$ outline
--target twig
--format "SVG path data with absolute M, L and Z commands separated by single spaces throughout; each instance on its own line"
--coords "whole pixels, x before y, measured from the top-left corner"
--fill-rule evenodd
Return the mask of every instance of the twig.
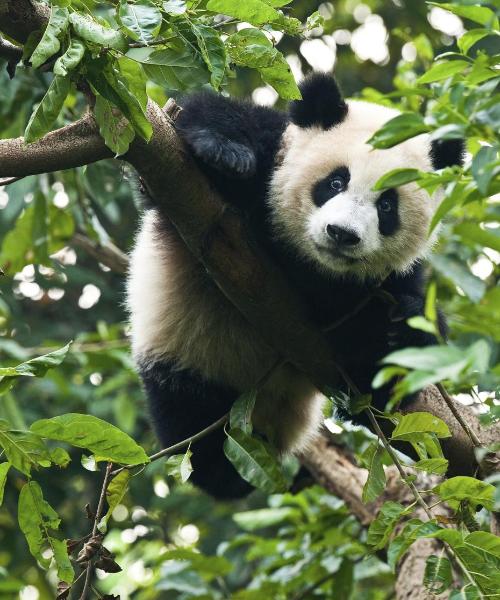
M 98 526 L 103 509 L 109 480 L 111 474 L 112 464 L 110 461 L 106 467 L 105 475 L 103 480 L 100 497 L 95 515 L 92 531 L 92 537 L 96 536 Z M 90 585 L 93 571 L 92 559 L 89 559 L 87 565 L 86 570 L 85 583 L 79 600 L 86 600 Z
M 294 596 L 292 600 L 304 600 L 309 597 L 311 593 L 329 580 L 337 575 L 337 571 L 333 573 L 327 573 L 326 575 L 310 585 L 296 595 Z
M 193 435 L 148 457 L 150 462 L 153 462 L 184 448 L 204 437 L 210 433 L 220 428 L 225 425 L 229 418 L 229 412 L 204 429 Z M 130 469 L 138 465 L 126 465 L 110 473 L 114 476 L 126 469 Z
M 129 262 L 128 256 L 110 241 L 102 244 L 89 238 L 81 233 L 76 233 L 71 240 L 70 244 L 78 247 L 82 249 L 114 272 L 121 274 L 125 274 L 128 268 Z
M 324 332 L 330 332 L 335 329 L 339 327 L 347 321 L 358 314 L 364 307 L 368 305 L 371 300 L 376 296 L 377 288 L 371 292 L 356 305 L 353 310 L 347 313 L 323 329 Z
M 402 479 L 408 486 L 412 492 L 417 502 L 425 512 L 429 519 L 434 519 L 427 504 L 414 484 L 408 477 L 404 470 L 402 465 L 379 425 L 372 411 L 368 408 L 366 412 L 374 430 L 381 441 L 399 472 Z
M 18 181 L 24 178 L 26 176 L 20 176 L 16 177 L 12 177 L 3 179 L 0 179 L 0 185 L 1 187 L 9 185 Z
M 483 445 L 476 434 L 469 426 L 462 417 L 457 409 L 453 400 L 449 395 L 442 383 L 437 383 L 436 385 L 443 399 L 454 416 L 469 437 L 472 443 L 476 447 L 481 447 Z

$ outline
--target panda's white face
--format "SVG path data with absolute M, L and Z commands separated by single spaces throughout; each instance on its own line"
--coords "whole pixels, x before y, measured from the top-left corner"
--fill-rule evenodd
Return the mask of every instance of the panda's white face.
M 334 274 L 350 274 L 358 278 L 383 277 L 393 270 L 400 272 L 407 270 L 416 259 L 423 256 L 432 244 L 428 237 L 429 224 L 439 201 L 439 193 L 432 198 L 415 184 L 409 184 L 383 192 L 373 192 L 372 187 L 381 176 L 394 168 L 414 168 L 431 171 L 430 146 L 428 135 L 421 135 L 387 150 L 375 150 L 365 142 L 387 121 L 397 115 L 396 111 L 378 105 L 354 101 L 348 103 L 348 114 L 342 122 L 327 130 L 316 127 L 303 128 L 290 124 L 285 134 L 282 161 L 272 177 L 269 200 L 273 224 L 278 235 L 300 254 L 312 260 Z

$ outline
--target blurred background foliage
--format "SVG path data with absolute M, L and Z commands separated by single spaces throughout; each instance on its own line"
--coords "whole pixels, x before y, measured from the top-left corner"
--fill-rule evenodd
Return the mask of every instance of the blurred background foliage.
M 151 453 L 157 449 L 147 421 L 144 399 L 129 353 L 124 296 L 124 275 L 101 264 L 75 241 L 76 232 L 104 245 L 110 241 L 126 253 L 131 247 L 140 209 L 131 194 L 130 173 L 116 161 L 104 161 L 83 168 L 23 179 L 0 190 L 0 264 L 7 274 L 0 278 L 0 360 L 3 366 L 12 365 L 75 340 L 65 363 L 42 378 L 26 378 L 0 398 L 0 418 L 23 430 L 37 419 L 72 412 L 89 413 L 119 426 Z M 367 557 L 366 532 L 339 501 L 317 486 L 298 493 L 268 496 L 258 491 L 237 505 L 217 503 L 188 485 L 178 485 L 160 460 L 131 481 L 130 491 L 114 513 L 106 541 L 124 572 L 99 578 L 99 590 L 126 598 L 233 598 L 243 600 L 321 598 L 379 600 L 393 598 L 394 575 L 388 565 L 373 554 Z M 439 54 L 456 50 L 456 41 L 464 32 L 464 20 L 440 8 L 411 0 L 340 0 L 318 3 L 311 0 L 295 0 L 284 10 L 303 22 L 317 10 L 324 22 L 299 36 L 272 34 L 297 80 L 312 70 L 334 71 L 346 94 L 398 105 L 418 112 L 422 96 L 396 93 L 412 87 Z M 486 337 L 495 357 L 500 327 L 500 300 L 496 286 L 499 253 L 473 240 L 465 241 L 455 233 L 453 218 L 445 226 L 431 274 L 441 305 L 450 318 L 452 340 L 466 344 L 480 336 Z M 13 472 L 0 513 L 0 598 L 52 599 L 57 578 L 54 570 L 42 571 L 29 553 L 16 519 L 17 492 L 23 481 Z M 102 476 L 81 468 L 80 451 L 72 450 L 72 463 L 63 471 L 53 468 L 36 474 L 48 501 L 61 516 L 64 536 L 75 538 L 85 535 L 89 528 L 83 506 L 98 496 Z M 13 80 L 0 60 L 0 132 L 2 139 L 22 135 L 35 104 L 40 101 L 50 82 L 52 74 L 19 66 Z M 285 105 L 272 88 L 263 84 L 258 71 L 236 66 L 225 90 L 235 97 L 251 96 L 258 103 Z M 369 434 L 346 424 L 334 434 L 358 456 L 366 449 Z M 84 95 L 72 91 L 56 124 L 74 121 L 87 107 Z M 73 1 L 72 6 L 109 18 L 113 2 Z M 498 207 L 469 206 L 469 216 L 493 223 L 498 219 Z M 499 36 L 487 36 L 474 46 L 474 53 L 499 54 Z M 486 422 L 499 416 L 490 388 L 482 395 Z M 147 92 L 161 104 L 168 98 L 164 88 L 150 79 Z M 223 31 L 235 31 L 229 23 Z

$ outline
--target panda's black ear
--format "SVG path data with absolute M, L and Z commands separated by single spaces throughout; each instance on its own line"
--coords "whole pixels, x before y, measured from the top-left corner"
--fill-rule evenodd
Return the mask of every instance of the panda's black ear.
M 290 113 L 291 121 L 300 127 L 306 127 L 319 126 L 326 130 L 342 122 L 345 118 L 348 111 L 348 107 L 343 98 L 340 90 L 335 80 L 332 76 L 318 73 L 304 79 L 299 87 L 303 99 L 294 101 L 290 105 Z
M 436 170 L 442 169 L 449 166 L 458 165 L 463 165 L 465 152 L 465 145 L 463 139 L 438 139 L 432 141 L 430 155 L 433 167 Z

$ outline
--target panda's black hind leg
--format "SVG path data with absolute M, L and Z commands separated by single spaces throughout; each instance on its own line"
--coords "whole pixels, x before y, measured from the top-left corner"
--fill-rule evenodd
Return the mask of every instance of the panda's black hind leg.
M 229 410 L 236 396 L 234 390 L 208 381 L 195 371 L 176 369 L 173 363 L 168 361 L 149 363 L 140 371 L 148 397 L 150 415 L 158 437 L 164 448 L 183 440 L 207 427 L 221 417 Z M 190 480 L 215 498 L 226 499 L 243 497 L 251 491 L 252 487 L 240 477 L 235 469 L 225 456 L 223 450 L 225 435 L 222 427 L 191 445 L 193 473 Z

